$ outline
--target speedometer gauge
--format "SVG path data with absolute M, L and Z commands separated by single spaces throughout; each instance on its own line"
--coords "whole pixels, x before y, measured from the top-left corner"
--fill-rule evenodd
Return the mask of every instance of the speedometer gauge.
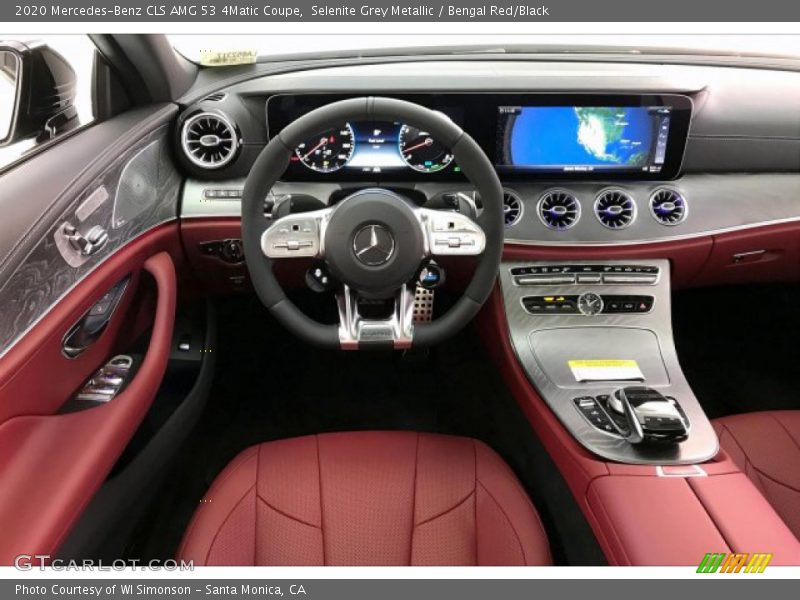
M 399 150 L 404 162 L 411 168 L 419 172 L 430 173 L 442 170 L 449 165 L 453 159 L 453 155 L 448 148 L 433 138 L 428 132 L 409 125 L 403 125 L 400 130 L 398 138 Z
M 300 144 L 295 150 L 295 154 L 306 167 L 318 172 L 327 173 L 339 170 L 347 164 L 353 154 L 355 145 L 353 129 L 348 122 L 341 128 L 331 129 Z

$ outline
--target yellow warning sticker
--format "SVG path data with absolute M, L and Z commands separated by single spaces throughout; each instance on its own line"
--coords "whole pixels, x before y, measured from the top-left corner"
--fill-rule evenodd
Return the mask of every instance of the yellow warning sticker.
M 258 55 L 257 51 L 253 50 L 235 50 L 223 51 L 201 50 L 200 55 L 200 59 L 201 65 L 212 67 L 252 64 L 256 63 Z
M 584 359 L 580 360 L 569 360 L 568 364 L 577 382 L 603 381 L 644 381 L 644 376 L 635 360 L 623 359 Z

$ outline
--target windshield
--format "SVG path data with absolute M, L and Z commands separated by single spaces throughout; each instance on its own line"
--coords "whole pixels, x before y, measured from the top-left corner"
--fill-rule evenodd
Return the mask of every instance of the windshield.
M 253 51 L 261 60 L 299 55 L 318 55 L 337 53 L 349 56 L 357 56 L 388 49 L 396 50 L 398 54 L 414 54 L 427 47 L 448 52 L 468 52 L 470 47 L 502 49 L 509 51 L 562 52 L 637 51 L 656 48 L 672 52 L 720 53 L 735 56 L 778 55 L 800 57 L 800 35 L 577 35 L 559 34 L 547 35 L 497 34 L 475 35 L 374 35 L 368 34 L 326 35 L 273 34 L 269 35 L 169 35 L 170 39 L 176 50 L 192 61 L 200 62 L 202 51 L 226 52 Z

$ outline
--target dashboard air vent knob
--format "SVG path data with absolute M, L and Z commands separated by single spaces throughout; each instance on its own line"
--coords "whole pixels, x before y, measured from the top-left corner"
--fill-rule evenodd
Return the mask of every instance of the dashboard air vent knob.
M 515 225 L 521 218 L 523 209 L 521 199 L 515 193 L 508 190 L 504 190 L 503 199 L 503 209 L 505 226 L 508 227 Z
M 184 123 L 181 130 L 181 144 L 185 155 L 194 165 L 206 169 L 218 169 L 229 163 L 235 156 L 239 148 L 240 140 L 235 127 L 227 117 L 220 113 L 212 112 L 200 112 L 188 118 Z
M 594 208 L 596 216 L 602 225 L 610 229 L 622 229 L 627 227 L 635 220 L 637 212 L 636 204 L 631 196 L 623 190 L 617 189 L 611 189 L 602 192 L 598 195 L 595 201 Z
M 544 193 L 540 199 L 537 206 L 537 212 L 541 221 L 550 229 L 559 230 L 565 230 L 570 228 L 578 222 L 581 212 L 581 207 L 579 202 L 573 194 L 567 191 L 558 189 L 554 189 Z
M 686 200 L 680 193 L 675 190 L 666 188 L 659 188 L 650 196 L 650 210 L 652 215 L 656 221 L 663 225 L 670 226 L 677 225 L 684 221 L 688 212 L 688 206 Z

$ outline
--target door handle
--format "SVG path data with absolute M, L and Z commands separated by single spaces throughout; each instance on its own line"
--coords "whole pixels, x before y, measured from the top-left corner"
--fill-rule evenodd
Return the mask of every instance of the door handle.
M 128 283 L 130 277 L 126 277 L 113 287 L 82 316 L 80 320 L 69 329 L 62 340 L 62 353 L 69 358 L 76 358 L 99 339 L 111 319 Z

